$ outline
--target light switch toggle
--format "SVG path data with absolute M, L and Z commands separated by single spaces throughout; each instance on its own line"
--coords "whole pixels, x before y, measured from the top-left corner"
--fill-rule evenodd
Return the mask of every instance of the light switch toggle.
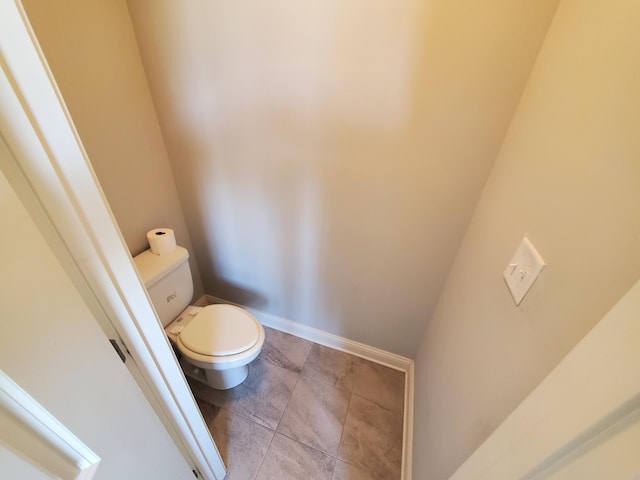
M 545 266 L 543 259 L 535 249 L 527 237 L 524 237 L 511 260 L 502 274 L 516 304 L 518 306 Z

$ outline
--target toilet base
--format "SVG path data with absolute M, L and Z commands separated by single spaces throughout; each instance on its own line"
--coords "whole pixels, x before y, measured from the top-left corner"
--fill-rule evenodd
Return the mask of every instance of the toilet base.
M 205 369 L 206 383 L 212 388 L 220 390 L 226 390 L 235 387 L 244 381 L 248 375 L 248 365 L 244 365 L 239 367 L 223 370 L 213 370 Z

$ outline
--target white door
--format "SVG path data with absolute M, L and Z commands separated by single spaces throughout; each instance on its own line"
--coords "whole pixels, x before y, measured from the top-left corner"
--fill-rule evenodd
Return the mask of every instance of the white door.
M 639 280 L 521 404 L 453 475 L 451 480 L 602 480 L 640 480 L 640 336 L 640 282 Z
M 5 478 L 28 480 L 54 479 L 63 480 L 92 480 L 100 463 L 100 458 L 87 446 L 4 373 L 0 371 L 0 438 L 2 442 L 0 446 L 0 470 Z
M 34 466 L 7 448 L 0 446 L 0 471 L 4 478 L 12 479 L 31 480 L 49 480 L 53 478 Z
M 640 445 L 640 420 L 638 410 L 635 413 L 600 434 L 599 438 L 591 440 L 588 444 L 566 456 L 554 465 L 537 475 L 534 479 L 557 480 L 621 479 L 628 480 L 640 480 L 639 454 L 638 449 Z
M 0 174 L 0 307 L 1 346 L 0 351 L 0 367 L 6 374 L 102 459 L 94 479 L 144 479 L 194 479 L 194 474 L 98 325 L 95 319 L 4 176 Z M 8 469 L 26 471 L 30 468 L 6 449 L 0 456 L 0 478 L 9 478 Z M 0 155 L 10 155 L 4 143 L 0 141 Z M 0 436 L 8 434 L 4 429 Z

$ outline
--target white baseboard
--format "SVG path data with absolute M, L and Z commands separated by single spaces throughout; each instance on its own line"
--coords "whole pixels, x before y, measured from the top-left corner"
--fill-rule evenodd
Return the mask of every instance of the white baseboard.
M 412 480 L 412 453 L 413 431 L 414 401 L 414 361 L 408 358 L 354 341 L 302 324 L 244 306 L 237 305 L 249 311 L 264 325 L 298 337 L 360 357 L 404 372 L 405 376 L 404 414 L 403 425 L 402 480 Z M 210 295 L 203 295 L 194 305 L 203 306 L 219 303 L 236 304 Z
M 380 349 L 317 329 L 313 327 L 247 307 L 242 305 L 237 305 L 249 311 L 264 325 L 328 347 L 348 353 L 400 371 L 406 372 L 413 363 L 411 359 Z M 204 306 L 208 304 L 221 303 L 233 304 L 234 303 L 209 295 L 205 295 L 196 302 L 197 306 Z

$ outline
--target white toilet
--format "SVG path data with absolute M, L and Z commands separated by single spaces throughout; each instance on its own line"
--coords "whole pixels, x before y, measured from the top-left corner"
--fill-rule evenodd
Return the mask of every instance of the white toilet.
M 134 261 L 151 298 L 153 304 L 169 338 L 177 347 L 183 356 L 180 362 L 185 374 L 204 382 L 213 388 L 223 390 L 235 387 L 244 381 L 248 374 L 248 364 L 257 357 L 261 350 L 265 339 L 264 329 L 257 319 L 247 311 L 237 306 L 222 304 L 211 305 L 203 307 L 189 306 L 193 295 L 193 283 L 188 261 L 188 250 L 177 246 L 172 252 L 162 255 L 157 255 L 148 250 L 134 257 Z

